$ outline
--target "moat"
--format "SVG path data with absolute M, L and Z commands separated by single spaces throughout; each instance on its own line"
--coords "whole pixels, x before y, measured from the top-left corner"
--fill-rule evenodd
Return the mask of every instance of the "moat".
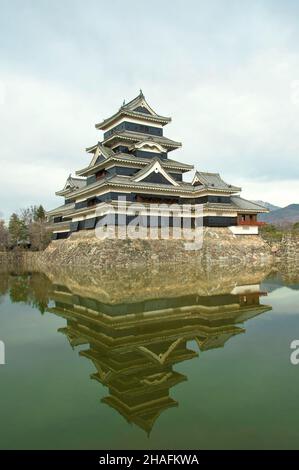
M 299 385 L 299 367 L 291 364 L 291 342 L 299 337 L 299 270 L 268 272 L 262 269 L 230 272 L 226 269 L 213 272 L 174 271 L 171 276 L 158 272 L 92 272 L 82 270 L 77 271 L 59 270 L 47 273 L 10 272 L 0 274 L 0 338 L 5 344 L 6 364 L 0 366 L 1 394 L 1 419 L 0 448 L 41 449 L 170 448 L 199 449 L 228 448 L 299 448 L 297 393 Z

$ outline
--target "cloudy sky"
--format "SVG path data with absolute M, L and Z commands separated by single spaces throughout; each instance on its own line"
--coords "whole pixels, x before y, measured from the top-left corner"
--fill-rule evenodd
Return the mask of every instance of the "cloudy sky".
M 244 197 L 265 200 L 282 206 L 299 201 L 298 187 L 299 177 L 298 157 L 299 153 L 299 2 L 295 1 L 171 0 L 125 0 L 0 0 L 0 211 L 6 220 L 10 213 L 28 205 L 42 203 L 48 210 L 61 203 L 54 193 L 62 188 L 69 173 L 86 166 L 90 159 L 84 149 L 102 139 L 102 134 L 93 127 L 95 123 L 115 112 L 125 99 L 130 100 L 142 89 L 149 103 L 160 114 L 172 116 L 173 122 L 165 128 L 165 135 L 183 143 L 183 148 L 173 153 L 171 157 L 193 164 L 201 170 L 220 172 L 229 183 L 242 186 Z

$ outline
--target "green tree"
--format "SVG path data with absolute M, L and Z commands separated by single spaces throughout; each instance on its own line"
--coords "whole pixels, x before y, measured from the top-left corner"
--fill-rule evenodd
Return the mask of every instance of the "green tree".
M 270 241 L 281 241 L 283 234 L 283 233 L 282 229 L 277 227 L 273 224 L 268 224 L 266 225 L 261 227 L 260 233 L 262 237 L 266 240 Z
M 46 217 L 45 211 L 42 205 L 40 205 L 36 208 L 35 213 L 35 221 L 45 221 Z
M 293 226 L 293 230 L 298 231 L 299 231 L 299 222 L 296 222 Z
M 9 223 L 8 229 L 10 241 L 10 244 L 14 246 L 18 245 L 23 242 L 27 240 L 28 234 L 28 230 L 24 221 L 24 220 L 20 219 L 18 215 L 15 213 L 13 213 L 10 218 Z

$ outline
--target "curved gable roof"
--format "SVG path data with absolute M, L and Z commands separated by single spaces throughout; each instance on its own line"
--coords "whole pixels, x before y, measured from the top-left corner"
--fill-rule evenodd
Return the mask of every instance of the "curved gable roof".
M 195 175 L 192 182 L 192 185 L 194 185 L 198 182 L 199 183 L 206 188 L 220 189 L 235 192 L 241 191 L 241 188 L 226 183 L 221 177 L 219 173 L 202 172 L 196 171 Z
M 179 186 L 179 184 L 162 166 L 161 162 L 158 158 L 154 158 L 152 162 L 135 174 L 131 179 L 136 182 L 137 182 L 141 181 L 145 179 L 151 174 L 154 172 L 156 173 L 160 173 L 166 180 L 174 186 Z
M 160 124 L 164 125 L 171 121 L 170 117 L 161 116 L 154 111 L 147 102 L 141 90 L 140 91 L 139 95 L 132 100 L 127 103 L 124 102 L 118 111 L 110 117 L 95 125 L 96 128 L 104 130 L 107 127 L 114 121 L 118 119 L 123 115 L 127 115 L 133 117 L 140 118 L 155 122 L 159 122 Z
M 82 178 L 78 178 L 74 177 L 70 174 L 66 181 L 66 182 L 62 190 L 56 192 L 56 195 L 66 195 L 78 189 L 79 189 L 83 188 L 86 184 L 86 180 Z

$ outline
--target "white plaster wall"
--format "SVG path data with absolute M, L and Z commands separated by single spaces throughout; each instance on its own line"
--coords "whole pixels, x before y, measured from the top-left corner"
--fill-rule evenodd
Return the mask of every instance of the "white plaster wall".
M 259 231 L 258 230 L 258 226 L 230 226 L 229 228 L 233 234 L 238 235 L 258 235 Z

